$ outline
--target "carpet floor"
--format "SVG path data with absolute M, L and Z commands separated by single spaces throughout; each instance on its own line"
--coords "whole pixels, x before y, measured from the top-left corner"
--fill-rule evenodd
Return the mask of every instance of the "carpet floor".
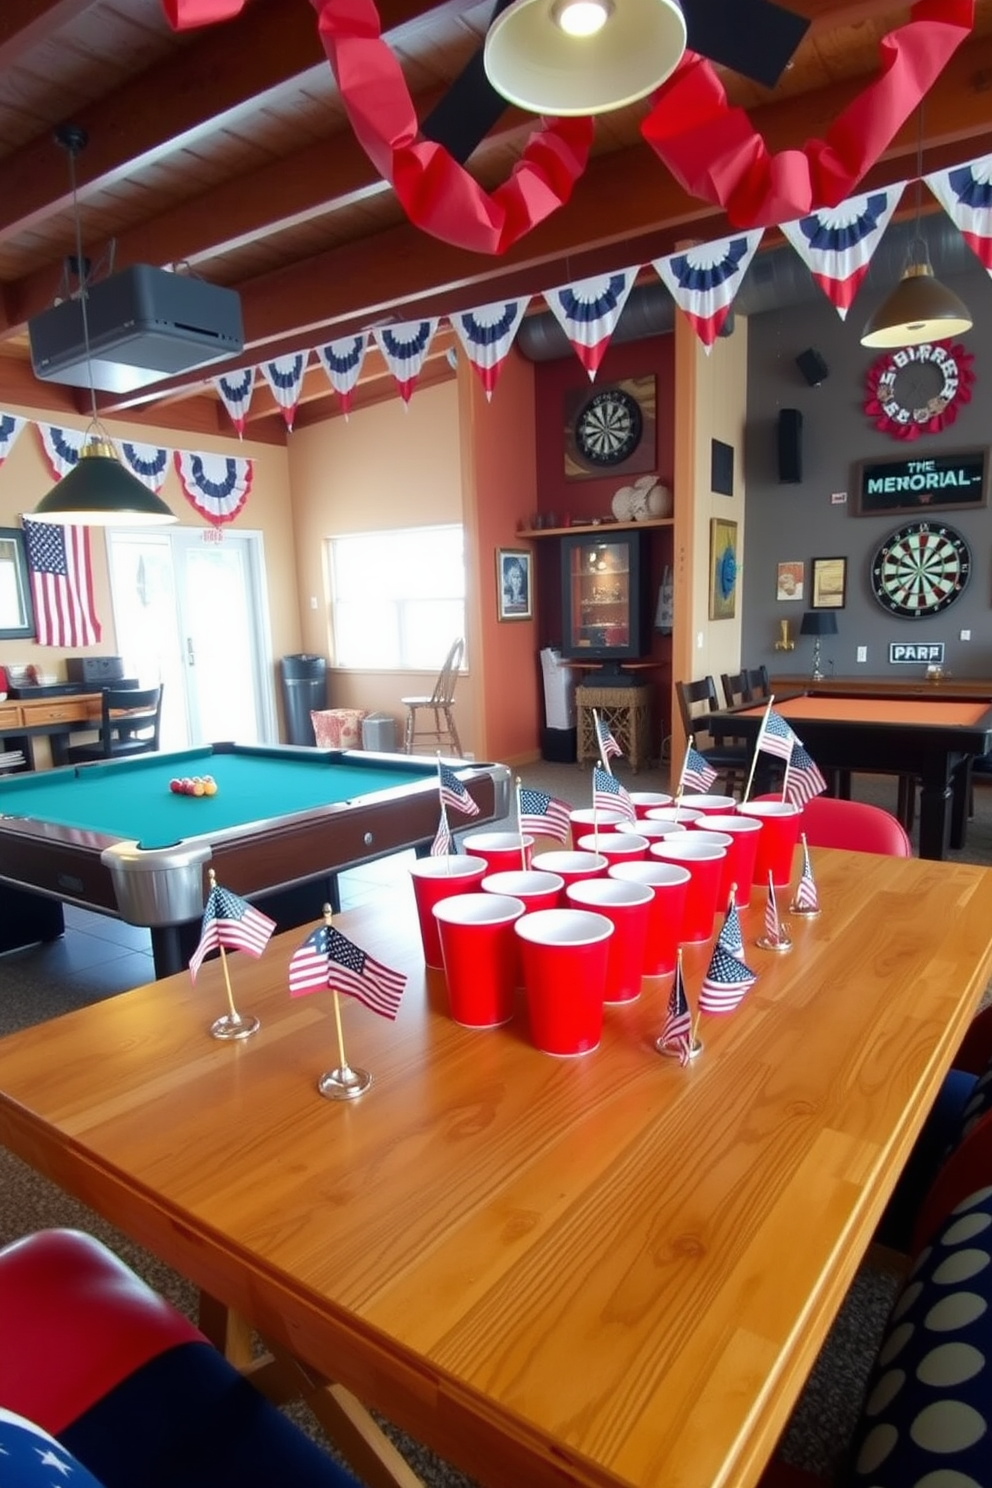
M 69 909 L 66 934 L 60 941 L 0 955 L 0 1035 L 40 1022 L 152 979 L 147 932 L 104 918 Z M 842 1459 L 856 1419 L 866 1378 L 898 1284 L 893 1275 L 867 1264 L 860 1270 L 794 1411 L 778 1451 L 785 1460 L 830 1480 Z M 5 1150 L 0 1148 L 0 1244 L 49 1226 L 73 1226 L 98 1236 L 183 1312 L 195 1318 L 195 1288 L 157 1259 Z M 591 772 L 575 765 L 543 762 L 519 770 L 520 783 L 550 792 L 577 807 L 591 804 Z M 391 882 L 406 881 L 408 854 L 341 875 L 344 908 L 380 895 Z M 400 1431 L 382 1423 L 416 1473 L 431 1488 L 471 1488 L 471 1480 Z M 980 785 L 975 790 L 975 809 L 965 849 L 950 855 L 954 860 L 992 865 L 992 787 Z M 895 810 L 896 777 L 857 777 L 855 797 Z M 615 772 L 629 790 L 668 790 L 667 767 L 632 774 L 621 761 Z M 320 1428 L 303 1406 L 290 1407 L 291 1416 L 316 1439 L 324 1441 Z

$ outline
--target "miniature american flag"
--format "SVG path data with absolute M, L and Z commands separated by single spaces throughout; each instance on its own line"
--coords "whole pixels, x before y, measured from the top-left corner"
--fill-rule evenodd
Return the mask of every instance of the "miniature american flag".
M 704 755 L 690 744 L 687 749 L 680 782 L 680 791 L 686 787 L 705 793 L 718 777 L 718 771 L 709 764 Z
M 770 944 L 777 945 L 781 937 L 781 933 L 774 884 L 769 873 L 768 896 L 766 903 L 764 923 L 765 937 Z
M 204 957 L 212 950 L 222 948 L 243 951 L 256 958 L 260 957 L 276 927 L 276 922 L 230 891 L 215 885 L 211 890 L 205 907 L 200 940 L 189 962 L 191 978 L 194 983 Z
M 801 806 L 806 802 L 827 789 L 827 782 L 812 758 L 801 743 L 797 740 L 794 745 L 787 764 L 783 786 L 783 796 L 786 801 Z
M 593 809 L 619 810 L 632 822 L 636 820 L 636 809 L 627 791 L 616 777 L 598 766 L 593 767 Z
M 732 955 L 739 955 L 743 953 L 744 945 L 742 931 L 738 911 L 735 903 L 731 903 L 727 910 L 724 922 L 718 937 L 717 945 Z
M 429 856 L 445 856 L 451 853 L 453 841 L 445 812 L 442 810 L 438 828 L 429 850 Z
M 807 842 L 804 834 L 802 839 L 803 849 L 803 861 L 801 874 L 796 890 L 794 903 L 796 910 L 814 911 L 819 909 L 818 893 L 812 871 Z
M 473 817 L 479 814 L 479 808 L 462 783 L 451 769 L 438 761 L 441 803 L 447 807 L 451 807 L 467 816 Z
M 713 951 L 708 970 L 700 988 L 699 1005 L 700 1010 L 712 1013 L 724 1013 L 735 1009 L 756 979 L 756 974 L 740 959 L 721 946 L 719 940 Z
M 605 764 L 611 757 L 622 757 L 622 752 L 619 745 L 611 731 L 607 722 L 595 715 L 595 724 L 597 740 L 602 759 Z
M 687 1065 L 690 1059 L 692 1018 L 684 990 L 681 967 L 681 960 L 679 960 L 669 998 L 666 1020 L 660 1036 L 660 1043 L 664 1046 L 673 1046 L 678 1050 L 680 1065 Z
M 769 708 L 760 732 L 757 745 L 759 751 L 771 754 L 788 762 L 794 747 L 799 741 L 791 727 L 781 715 Z
M 518 794 L 519 829 L 521 833 L 527 832 L 550 836 L 563 843 L 568 840 L 570 829 L 570 808 L 567 803 L 542 791 L 526 787 L 519 787 Z
M 290 996 L 299 996 L 321 988 L 328 988 L 354 997 L 372 1011 L 389 1019 L 395 1019 L 407 978 L 377 961 L 332 927 L 322 925 L 314 931 L 292 956 L 289 968 Z

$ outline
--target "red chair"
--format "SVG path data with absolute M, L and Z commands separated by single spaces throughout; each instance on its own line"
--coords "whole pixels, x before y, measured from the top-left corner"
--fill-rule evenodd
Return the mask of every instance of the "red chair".
M 806 802 L 803 809 L 802 828 L 809 846 L 845 849 L 901 857 L 912 857 L 912 846 L 906 831 L 895 816 L 881 808 L 870 804 L 823 796 L 817 796 Z M 779 793 L 754 797 L 758 800 L 780 800 Z
M 268 1400 L 193 1325 L 96 1239 L 74 1230 L 48 1230 L 29 1235 L 0 1250 L 0 1407 L 57 1438 L 59 1452 L 83 1465 L 102 1488 L 234 1488 L 266 1488 L 285 1483 L 298 1488 L 359 1488 L 357 1481 Z M 57 1475 L 54 1469 L 42 1479 L 47 1488 Z

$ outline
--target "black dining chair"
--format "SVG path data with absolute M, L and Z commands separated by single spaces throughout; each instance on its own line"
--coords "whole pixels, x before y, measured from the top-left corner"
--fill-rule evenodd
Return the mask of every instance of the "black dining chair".
M 159 686 L 145 689 L 121 689 L 107 688 L 103 689 L 99 739 L 93 742 L 70 746 L 65 753 L 68 763 L 85 763 L 154 752 L 159 749 L 161 714 L 163 687 Z
M 706 720 L 707 715 L 721 710 L 713 677 L 709 676 L 688 683 L 678 682 L 675 687 L 681 718 L 686 735 L 694 747 L 716 771 L 729 795 L 745 785 L 749 764 L 749 752 L 746 743 L 730 740 L 715 744 L 707 731 Z M 677 762 L 673 761 L 673 773 Z

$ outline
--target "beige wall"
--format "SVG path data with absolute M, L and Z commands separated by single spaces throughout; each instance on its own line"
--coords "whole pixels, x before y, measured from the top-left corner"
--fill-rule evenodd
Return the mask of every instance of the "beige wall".
M 270 679 L 278 701 L 277 662 L 281 655 L 301 650 L 300 618 L 296 590 L 295 540 L 286 451 L 280 447 L 205 435 L 179 435 L 165 428 L 153 429 L 106 421 L 112 436 L 198 452 L 249 456 L 254 462 L 253 484 L 246 506 L 235 522 L 238 529 L 262 532 L 271 629 Z M 28 514 L 55 482 L 34 423 L 25 426 L 0 470 L 0 526 L 20 527 L 21 514 Z M 116 636 L 111 606 L 105 533 L 93 527 L 90 545 L 97 613 L 102 625 L 102 640 L 88 654 L 127 654 L 127 638 Z M 40 646 L 34 641 L 0 641 L 0 662 L 34 665 L 63 679 L 65 656 L 79 654 L 79 647 L 65 650 Z M 161 494 L 185 527 L 211 529 L 185 497 L 174 467 L 168 473 Z M 6 403 L 4 411 L 34 418 L 32 411 Z
M 366 672 L 334 668 L 330 634 L 325 549 L 328 536 L 463 521 L 458 394 L 454 376 L 450 381 L 414 392 L 408 406 L 398 398 L 293 433 L 288 453 L 297 548 L 297 582 L 300 595 L 302 650 L 330 657 L 329 702 L 332 707 L 352 707 L 389 714 L 396 719 L 398 745 L 405 715 L 401 695 L 429 691 L 436 673 Z M 472 665 L 473 647 L 468 636 L 469 673 L 457 683 L 457 715 L 463 748 L 474 752 L 478 747 L 474 734 L 476 671 Z M 472 554 L 466 554 L 470 592 L 473 583 Z

